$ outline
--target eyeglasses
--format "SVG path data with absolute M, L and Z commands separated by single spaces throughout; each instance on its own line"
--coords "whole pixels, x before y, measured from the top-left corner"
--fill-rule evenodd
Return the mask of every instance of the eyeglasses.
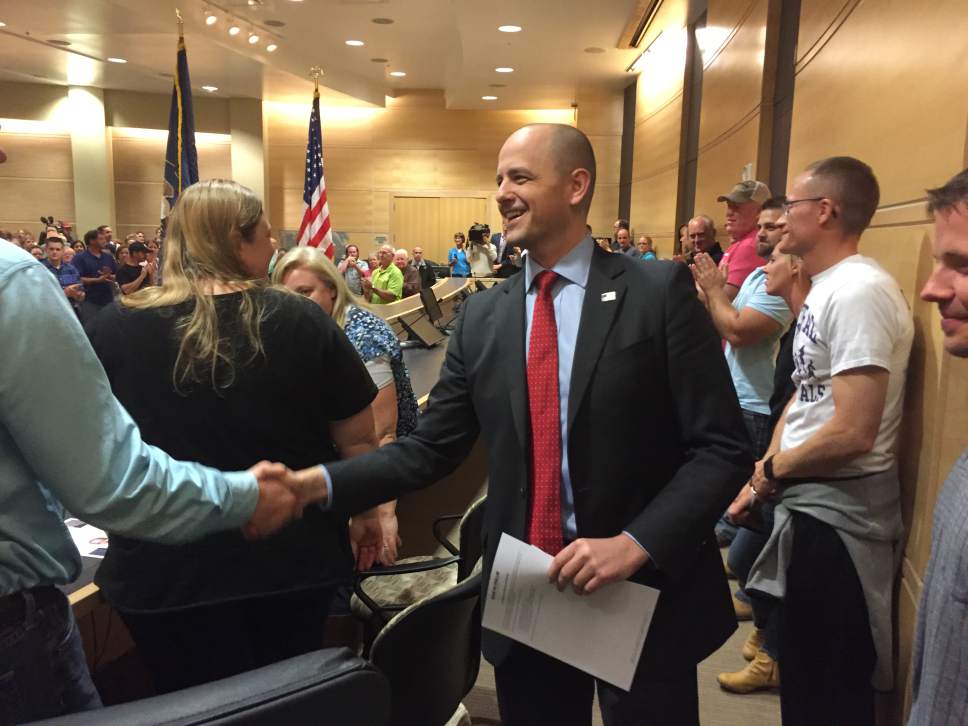
M 791 200 L 784 202 L 782 206 L 783 212 L 785 214 L 789 213 L 791 207 L 797 204 L 804 202 L 811 202 L 820 201 L 826 198 L 824 197 L 815 197 L 813 198 L 807 198 Z

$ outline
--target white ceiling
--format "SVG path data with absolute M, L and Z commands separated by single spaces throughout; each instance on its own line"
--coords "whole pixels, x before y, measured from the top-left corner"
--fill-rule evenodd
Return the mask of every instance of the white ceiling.
M 210 3 L 199 0 L 20 0 L 0 6 L 0 80 L 80 85 L 162 93 L 170 91 L 176 38 L 175 7 L 182 9 L 193 89 L 200 95 L 202 85 L 218 86 L 217 97 L 249 97 L 280 101 L 304 101 L 313 88 L 307 73 L 313 64 L 324 68 L 324 102 L 334 104 L 384 103 L 384 97 L 404 88 L 443 89 L 448 108 L 561 108 L 574 102 L 578 86 L 622 87 L 632 79 L 625 71 L 638 51 L 615 48 L 637 0 L 220 0 Z M 233 38 L 228 35 L 227 10 L 239 21 L 242 32 Z M 496 30 L 502 24 L 522 25 L 523 31 L 512 35 Z M 203 23 L 206 8 L 220 16 L 213 27 Z M 245 42 L 250 28 L 262 37 L 256 46 Z M 271 55 L 264 50 L 270 36 L 280 47 Z M 344 45 L 347 38 L 365 41 L 363 48 Z M 129 60 L 123 65 L 104 62 L 111 55 Z M 388 70 L 405 70 L 406 78 L 390 78 Z M 495 73 L 497 66 L 513 66 L 514 74 Z M 69 49 L 49 44 L 54 39 L 69 41 Z M 391 18 L 393 24 L 373 24 L 372 18 Z M 286 23 L 281 29 L 267 26 L 266 20 Z M 498 95 L 498 101 L 484 102 L 481 95 Z M 604 53 L 584 53 L 587 47 L 603 48 Z

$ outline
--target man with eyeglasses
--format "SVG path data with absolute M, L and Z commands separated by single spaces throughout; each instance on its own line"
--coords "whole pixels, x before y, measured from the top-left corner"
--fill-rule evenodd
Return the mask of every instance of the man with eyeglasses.
M 746 590 L 783 601 L 778 657 L 782 664 L 781 705 L 784 726 L 842 723 L 858 726 L 875 724 L 874 691 L 893 689 L 892 593 L 897 549 L 903 530 L 894 445 L 902 413 L 904 386 L 913 333 L 912 315 L 896 282 L 877 262 L 858 253 L 860 239 L 879 204 L 879 186 L 870 166 L 850 157 L 833 157 L 812 164 L 795 179 L 784 207 L 786 233 L 777 250 L 798 256 L 813 285 L 800 311 L 793 344 L 795 392 L 776 428 L 770 447 L 729 511 L 738 517 L 758 500 L 775 502 L 773 532 L 751 571 Z
M 746 278 L 757 268 L 765 264 L 766 260 L 757 254 L 757 222 L 762 206 L 772 195 L 767 185 L 755 180 L 740 181 L 729 193 L 717 197 L 717 202 L 725 202 L 727 206 L 726 219 L 726 231 L 731 241 L 718 264 L 722 268 L 727 271 L 726 293 L 730 301 L 736 297 Z

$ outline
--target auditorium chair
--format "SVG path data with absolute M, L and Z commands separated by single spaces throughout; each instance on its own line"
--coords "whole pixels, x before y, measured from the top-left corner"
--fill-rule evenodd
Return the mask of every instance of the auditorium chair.
M 433 534 L 443 551 L 450 555 L 445 557 L 433 555 L 404 558 L 393 565 L 359 574 L 351 604 L 352 613 L 366 625 L 365 642 L 370 643 L 379 631 L 394 615 L 415 602 L 443 591 L 468 577 L 481 555 L 481 536 L 486 496 L 470 504 L 464 515 L 450 515 L 438 518 L 433 525 Z M 446 535 L 446 527 L 459 519 L 458 547 L 454 546 Z
M 346 649 L 324 649 L 305 654 L 221 680 L 159 696 L 101 709 L 35 722 L 51 726 L 191 726 L 204 724 L 208 726 L 380 726 L 388 722 L 390 711 L 390 688 L 386 678 L 369 663 Z
M 391 691 L 391 726 L 451 726 L 469 724 L 470 719 L 461 701 L 475 685 L 480 664 L 481 616 L 480 603 L 481 581 L 479 558 L 472 575 L 436 594 L 418 601 L 396 614 L 378 634 L 370 649 L 370 660 L 388 679 Z

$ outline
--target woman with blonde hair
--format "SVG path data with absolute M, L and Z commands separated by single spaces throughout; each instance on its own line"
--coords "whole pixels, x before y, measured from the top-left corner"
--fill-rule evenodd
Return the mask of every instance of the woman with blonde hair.
M 117 397 L 139 425 L 145 439 L 179 457 L 234 471 L 266 458 L 298 468 L 361 453 L 376 447 L 371 405 L 377 392 L 349 341 L 336 324 L 307 300 L 269 287 L 266 273 L 271 252 L 270 227 L 257 196 L 236 182 L 215 179 L 197 183 L 182 193 L 170 216 L 162 285 L 139 290 L 103 310 L 87 329 Z M 173 546 L 153 544 L 114 534 L 95 581 L 129 628 L 162 693 L 235 674 L 320 647 L 332 592 L 353 578 L 355 542 L 359 567 L 369 568 L 383 539 L 376 511 L 347 523 L 337 515 L 310 506 L 302 518 L 265 540 L 249 543 L 239 531 L 211 535 L 195 543 Z M 316 385 L 323 370 L 340 378 L 338 387 Z

